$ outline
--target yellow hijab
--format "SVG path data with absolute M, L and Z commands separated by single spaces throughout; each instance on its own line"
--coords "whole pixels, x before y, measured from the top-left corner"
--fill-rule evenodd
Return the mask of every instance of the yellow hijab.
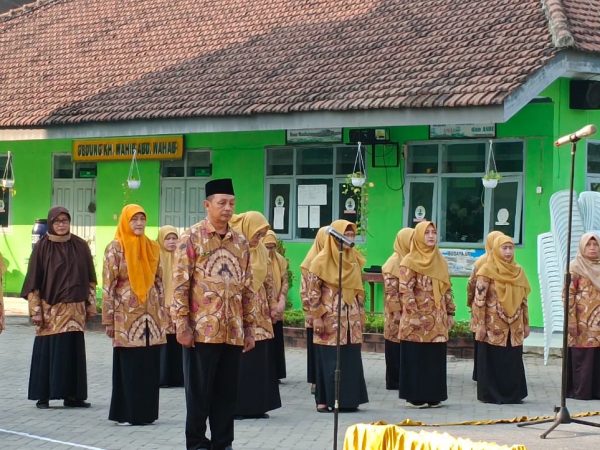
M 592 238 L 595 239 L 598 244 L 600 244 L 600 238 L 597 234 L 590 232 L 583 234 L 580 240 L 578 252 L 575 258 L 570 262 L 570 272 L 589 279 L 596 289 L 600 290 L 600 260 L 592 260 L 584 256 L 585 247 Z
M 342 299 L 346 304 L 350 305 L 354 302 L 356 295 L 360 292 L 364 292 L 364 288 L 361 274 L 365 261 L 364 257 L 354 248 L 345 247 L 342 265 Z M 339 249 L 336 239 L 325 234 L 325 238 L 323 248 L 312 261 L 309 268 L 310 271 L 332 287 L 338 287 L 339 267 Z M 355 224 L 345 220 L 336 220 L 330 225 L 342 235 L 348 227 L 352 227 L 355 232 L 357 228 Z
M 416 272 L 429 277 L 432 279 L 433 290 L 436 307 L 440 307 L 442 297 L 451 286 L 447 262 L 439 251 L 437 244 L 431 248 L 425 244 L 425 232 L 429 225 L 435 227 L 434 223 L 427 221 L 423 221 L 416 225 L 410 247 L 410 251 L 402 260 L 400 264 Z
M 160 228 L 157 241 L 160 247 L 160 261 L 162 272 L 165 300 L 165 306 L 170 306 L 173 299 L 173 292 L 174 292 L 172 276 L 174 259 L 173 252 L 167 250 L 165 246 L 165 240 L 169 234 L 173 234 L 179 239 L 177 228 L 167 225 Z
M 495 238 L 493 242 L 492 251 L 485 264 L 481 267 L 477 273 L 478 276 L 484 276 L 494 280 L 496 290 L 500 304 L 508 316 L 513 316 L 519 307 L 527 297 L 531 289 L 525 273 L 522 267 L 513 260 L 508 262 L 502 257 L 501 250 L 501 246 L 507 243 L 513 243 L 512 237 L 502 235 Z
M 269 228 L 269 224 L 264 215 L 256 211 L 249 211 L 247 212 L 233 215 L 229 223 L 232 228 L 239 233 L 243 234 L 246 239 L 250 241 L 256 233 Z M 259 291 L 267 275 L 268 263 L 269 263 L 268 252 L 261 242 L 255 247 L 250 247 L 250 261 L 252 269 L 253 282 L 253 289 L 255 293 Z
M 478 270 L 484 265 L 492 251 L 493 243 L 496 238 L 500 236 L 504 235 L 504 233 L 500 231 L 494 230 L 487 235 L 485 243 L 485 250 L 484 254 L 477 259 L 474 264 L 474 271 L 477 275 Z
M 326 227 L 322 227 L 318 230 L 312 245 L 300 266 L 301 268 L 307 271 L 311 270 L 310 269 L 310 265 L 314 259 L 323 248 L 325 242 L 327 238 Z
M 266 248 L 266 244 L 272 243 L 276 246 L 271 252 L 268 248 L 267 250 L 269 253 L 270 262 L 273 271 L 274 285 L 277 296 L 281 290 L 282 283 L 282 279 L 284 272 L 287 276 L 287 269 L 288 265 L 287 261 L 277 250 L 277 238 L 275 233 L 271 230 L 269 230 L 266 235 L 263 239 L 263 243 Z
M 406 227 L 400 230 L 396 236 L 393 247 L 394 253 L 390 256 L 382 267 L 382 273 L 387 273 L 399 279 L 400 267 L 400 263 L 404 257 L 410 252 L 410 244 L 414 234 L 414 229 Z
M 115 239 L 118 240 L 122 247 L 127 265 L 128 277 L 131 285 L 131 289 L 141 303 L 145 303 L 147 297 L 147 293 L 154 283 L 159 261 L 159 246 L 157 242 L 151 240 L 144 235 L 140 236 L 136 236 L 131 229 L 130 225 L 130 221 L 133 216 L 138 213 L 142 213 L 146 215 L 145 211 L 141 206 L 134 204 L 129 204 L 123 208 L 120 216 L 118 226 L 115 235 Z

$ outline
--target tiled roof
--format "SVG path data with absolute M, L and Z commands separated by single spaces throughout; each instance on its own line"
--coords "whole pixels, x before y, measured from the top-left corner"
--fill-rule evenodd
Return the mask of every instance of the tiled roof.
M 557 53 L 542 3 L 559 5 L 571 21 L 564 25 L 580 50 L 600 51 L 598 36 L 586 28 L 597 23 L 599 0 L 448 0 L 41 0 L 34 4 L 0 17 L 0 127 L 24 127 L 104 121 L 299 112 L 498 105 Z M 589 19 L 581 5 L 598 4 L 595 21 Z

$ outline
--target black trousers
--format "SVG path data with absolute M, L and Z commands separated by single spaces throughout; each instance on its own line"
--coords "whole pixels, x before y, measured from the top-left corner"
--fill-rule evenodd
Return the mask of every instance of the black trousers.
M 585 400 L 600 399 L 600 347 L 584 348 L 569 347 L 568 350 L 569 355 L 567 377 L 567 397 L 576 399 Z
M 201 448 L 209 448 L 213 450 L 221 450 L 232 444 L 234 437 L 234 413 L 236 405 L 238 385 L 238 377 L 242 347 L 225 344 L 210 344 L 196 343 L 195 347 L 183 349 L 184 379 L 187 411 L 186 424 L 186 448 L 190 450 Z M 207 418 L 209 422 L 211 433 L 211 439 L 206 438 Z
M 384 344 L 386 371 L 386 390 L 397 390 L 399 386 L 400 373 L 401 343 L 392 341 L 385 339 Z

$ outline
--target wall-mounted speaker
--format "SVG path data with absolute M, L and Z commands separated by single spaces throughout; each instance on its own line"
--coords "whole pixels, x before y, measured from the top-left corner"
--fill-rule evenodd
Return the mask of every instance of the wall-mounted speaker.
M 574 79 L 570 81 L 570 109 L 600 109 L 600 81 L 590 80 L 578 80 Z

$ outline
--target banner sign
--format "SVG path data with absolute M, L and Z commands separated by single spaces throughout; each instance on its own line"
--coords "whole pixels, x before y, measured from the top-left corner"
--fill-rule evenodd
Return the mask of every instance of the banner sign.
M 451 276 L 470 276 L 473 268 L 474 262 L 484 253 L 484 249 L 459 249 L 439 248 L 440 251 L 448 263 L 449 272 Z
M 495 124 L 457 124 L 453 125 L 430 125 L 430 139 L 451 138 L 470 138 L 491 137 L 495 137 L 496 133 L 496 128 Z
M 136 151 L 136 159 L 141 160 L 147 160 L 182 159 L 183 155 L 183 135 L 176 136 L 154 136 L 130 138 L 125 137 L 119 138 L 110 138 L 92 139 L 74 140 L 72 147 L 72 157 L 73 161 L 82 162 L 94 162 L 124 160 L 130 160 Z

